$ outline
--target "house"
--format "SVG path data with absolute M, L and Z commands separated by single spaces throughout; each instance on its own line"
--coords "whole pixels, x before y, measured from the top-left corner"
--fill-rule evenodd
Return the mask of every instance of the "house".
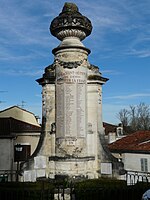
M 143 180 L 141 179 L 149 180 L 150 176 L 150 131 L 137 131 L 137 132 L 130 134 L 116 141 L 109 144 L 108 145 L 109 150 L 110 150 L 113 155 L 114 156 L 124 163 L 124 168 L 127 172 L 127 174 L 134 183 L 138 180 Z M 131 177 L 131 175 L 132 174 L 135 176 Z
M 16 173 L 17 167 L 17 163 L 18 163 L 25 160 L 32 155 L 35 151 L 40 137 L 41 127 L 36 118 L 34 114 L 17 106 L 13 106 L 0 112 L 0 147 L 1 151 L 0 158 L 0 181 L 2 180 L 4 173 L 8 177 L 9 175 L 9 180 L 14 180 L 14 177 Z
M 105 131 L 105 134 L 106 136 L 110 134 L 108 133 L 113 133 L 115 132 L 117 136 L 127 135 L 133 133 L 133 131 L 130 126 L 124 126 L 120 123 L 117 125 L 112 124 L 105 122 L 103 122 L 103 126 Z
M 124 135 L 125 134 L 124 129 L 121 124 L 117 125 L 112 124 L 105 122 L 103 122 L 103 124 L 105 135 L 105 139 L 107 143 L 111 143 L 117 140 L 118 139 L 122 138 Z
M 105 130 L 105 135 L 107 135 L 111 132 L 116 132 L 118 126 L 116 125 L 105 122 L 103 122 L 104 132 Z

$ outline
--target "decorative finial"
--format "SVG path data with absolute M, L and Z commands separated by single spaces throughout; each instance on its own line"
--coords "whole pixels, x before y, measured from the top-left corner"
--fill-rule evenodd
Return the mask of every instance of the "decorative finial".
M 62 12 L 79 12 L 79 10 L 77 6 L 75 5 L 77 4 L 66 2 L 64 5 Z
M 61 13 L 60 13 L 58 17 L 54 18 L 52 22 L 51 21 L 50 30 L 51 34 L 61 40 L 62 40 L 66 37 L 76 37 L 82 40 L 86 37 L 91 34 L 92 29 L 92 25 L 90 20 L 86 17 L 82 15 L 79 11 L 78 7 L 73 3 L 67 3 L 67 1 L 64 5 L 64 6 Z

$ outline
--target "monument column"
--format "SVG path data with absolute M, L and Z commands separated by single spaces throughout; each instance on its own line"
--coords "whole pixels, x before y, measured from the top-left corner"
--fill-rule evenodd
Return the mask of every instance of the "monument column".
M 90 20 L 86 17 L 81 14 L 78 9 L 76 5 L 71 3 L 65 3 L 62 12 L 51 23 L 50 30 L 52 35 L 58 38 L 61 42 L 57 48 L 53 49 L 53 53 L 55 57 L 54 61 L 56 78 L 55 86 L 56 88 L 56 138 L 55 147 L 56 153 L 55 159 L 57 158 L 56 163 L 55 161 L 56 174 L 68 174 L 77 176 L 80 175 L 86 176 L 86 172 L 87 162 L 90 160 L 94 160 L 94 156 L 88 156 L 87 151 L 87 81 L 88 69 L 89 63 L 87 58 L 90 50 L 85 47 L 81 42 L 85 37 L 89 36 L 92 30 L 92 26 Z
M 82 176 L 80 177 L 97 178 L 100 174 L 100 164 L 103 160 L 103 155 L 105 154 L 101 145 L 100 134 L 103 134 L 102 122 L 101 93 L 102 84 L 103 84 L 108 80 L 102 77 L 98 67 L 90 64 L 88 60 L 88 56 L 91 51 L 85 47 L 81 41 L 91 34 L 92 29 L 92 25 L 89 19 L 81 14 L 75 4 L 71 3 L 66 3 L 58 17 L 54 18 L 50 26 L 50 31 L 52 35 L 58 38 L 61 42 L 59 46 L 53 49 L 54 59 L 53 64 L 45 68 L 45 72 L 42 78 L 37 80 L 43 88 L 42 97 L 43 106 L 42 109 L 42 128 L 41 145 L 38 156 L 45 156 L 47 164 L 46 165 L 46 171 L 49 177 L 54 177 L 64 175 L 71 177 Z

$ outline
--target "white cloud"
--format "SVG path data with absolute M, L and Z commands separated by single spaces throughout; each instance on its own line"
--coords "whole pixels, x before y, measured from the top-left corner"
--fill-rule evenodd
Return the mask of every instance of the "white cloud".
M 93 25 L 93 32 L 90 39 L 87 43 L 93 47 L 93 51 L 97 52 L 97 49 L 102 52 L 103 56 L 110 57 L 121 54 L 126 56 L 130 55 L 134 55 L 140 57 L 148 57 L 150 53 L 149 49 L 138 49 L 134 48 L 133 44 L 135 40 L 139 44 L 137 40 L 137 36 L 142 32 L 144 38 L 146 33 L 149 29 L 144 23 L 140 25 L 141 21 L 145 19 L 145 16 L 144 11 L 148 15 L 149 5 L 147 1 L 138 3 L 127 1 L 108 0 L 107 2 L 92 1 L 83 1 L 75 0 L 74 2 L 79 6 L 79 10 L 82 14 L 87 16 L 92 21 Z M 33 45 L 29 47 L 34 49 L 38 46 L 47 49 L 56 47 L 58 43 L 53 37 L 49 35 L 49 27 L 50 21 L 60 13 L 62 8 L 65 1 L 57 1 L 57 3 L 48 0 L 42 1 L 38 0 L 28 1 L 21 1 L 21 3 L 16 1 L 12 1 L 2 0 L 0 4 L 0 30 L 1 38 L 0 36 L 1 43 L 5 49 L 12 45 L 27 45 L 25 46 Z M 131 34 L 129 33 L 136 29 L 139 30 L 135 33 L 135 38 L 131 38 L 126 44 L 126 42 L 119 47 L 119 42 L 115 38 L 114 43 L 111 43 L 110 39 L 113 40 L 113 38 L 108 39 L 107 34 L 115 31 L 116 37 L 122 37 L 123 33 L 123 40 Z M 12 52 L 10 50 L 8 56 L 12 57 L 11 56 Z M 144 9 L 143 13 L 142 11 Z
M 105 97 L 105 99 L 115 99 L 124 100 L 133 99 L 141 97 L 150 97 L 150 93 L 134 93 L 136 94 L 122 95 L 115 96 L 109 97 Z
M 16 69 L 8 69 L 4 70 L 0 70 L 0 75 L 4 76 L 2 75 L 13 76 L 37 76 L 35 77 L 40 76 L 43 74 L 43 70 L 37 70 L 33 69 L 35 70 L 31 69 L 18 69 L 20 70 Z
M 59 0 L 55 1 L 49 0 L 20 0 L 22 1 L 14 0 L 0 0 L 0 60 L 1 58 L 0 74 L 5 75 L 22 76 L 41 76 L 43 72 L 40 67 L 32 67 L 36 65 L 40 66 L 46 60 L 45 58 L 49 56 L 51 49 L 55 47 L 59 44 L 59 41 L 49 34 L 49 26 L 52 19 L 60 13 L 65 2 L 65 0 Z M 150 35 L 149 19 L 150 11 L 150 1 L 148 0 L 141 1 L 121 0 L 123 1 L 113 0 L 102 1 L 96 0 L 91 2 L 90 0 L 73 0 L 73 2 L 77 4 L 80 12 L 91 20 L 93 25 L 93 31 L 91 35 L 85 42 L 92 51 L 92 55 L 96 55 L 93 59 L 93 64 L 96 62 L 101 64 L 101 59 L 106 59 L 115 58 L 119 60 L 122 55 L 125 60 L 128 56 L 145 57 L 150 57 Z M 111 122 L 115 117 L 116 113 L 125 106 L 116 103 L 123 100 L 128 100 L 146 97 L 150 97 L 150 93 L 146 93 L 138 93 L 112 96 L 104 98 L 111 102 L 111 104 L 103 104 L 104 118 Z M 116 70 L 110 68 L 102 71 L 103 74 L 113 75 L 117 75 L 121 74 L 119 67 L 116 66 Z M 115 106 L 111 101 L 113 98 L 115 101 Z M 33 62 L 37 59 L 37 63 Z M 113 60 L 113 67 L 115 64 Z
M 138 50 L 134 49 L 132 49 L 128 51 L 127 54 L 127 55 L 131 55 L 143 58 L 150 57 L 150 49 L 146 49 L 142 50 L 143 49 Z
M 5 4 L 4 2 L 0 4 L 0 34 L 4 36 L 3 39 L 3 43 L 8 44 L 17 44 L 15 45 L 22 44 L 28 45 L 32 44 L 36 45 L 35 44 L 48 47 L 49 44 L 51 39 L 50 40 L 49 33 L 49 20 L 44 18 L 44 14 L 41 12 L 42 8 L 40 5 L 43 6 L 45 10 L 47 8 L 43 5 L 47 6 L 47 1 L 43 2 L 45 3 L 40 3 L 40 1 L 33 2 L 31 3 L 24 1 L 22 1 L 22 4 L 18 5 L 17 6 L 17 3 L 10 2 L 12 3 L 7 3 Z M 39 8 L 36 10 L 40 12 L 40 14 L 39 15 L 37 11 L 36 14 L 34 10 L 34 9 Z M 51 9 L 49 11 L 51 14 Z
M 123 73 L 115 70 L 102 70 L 101 72 L 102 74 L 115 75 L 119 75 Z
M 115 1 L 117 0 L 111 1 L 104 2 L 99 2 L 95 1 L 89 8 L 88 13 L 94 25 L 94 29 L 93 31 L 94 35 L 89 43 L 93 44 L 95 48 L 102 49 L 103 55 L 107 55 L 107 57 L 112 56 L 110 57 L 121 56 L 119 55 L 125 56 L 148 57 L 150 56 L 150 46 L 148 42 L 150 33 L 149 25 L 147 24 L 147 20 L 150 15 L 150 5 L 148 1 L 140 2 L 137 3 L 129 1 Z M 147 45 L 143 46 L 144 39 Z M 89 12 L 91 8 L 92 12 Z

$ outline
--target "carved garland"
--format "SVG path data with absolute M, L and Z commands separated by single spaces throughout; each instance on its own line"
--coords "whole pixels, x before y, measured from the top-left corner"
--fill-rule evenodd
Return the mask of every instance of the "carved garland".
M 58 59 L 57 58 L 54 62 L 56 66 L 57 64 L 63 67 L 64 68 L 66 68 L 71 69 L 76 68 L 82 64 L 86 59 L 84 59 L 80 61 L 68 62 L 62 61 Z

